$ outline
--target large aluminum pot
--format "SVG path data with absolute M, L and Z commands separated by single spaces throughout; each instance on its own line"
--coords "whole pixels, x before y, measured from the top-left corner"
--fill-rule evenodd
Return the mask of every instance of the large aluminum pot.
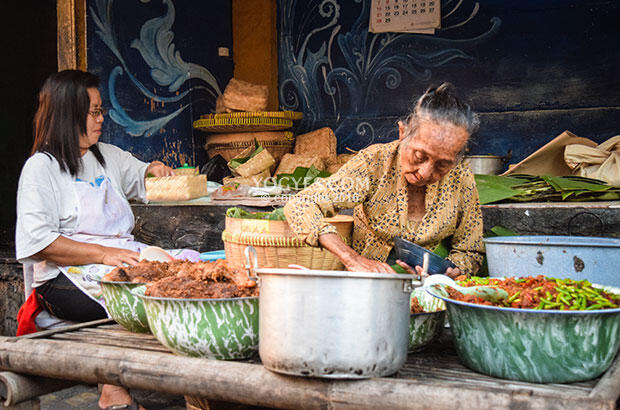
M 504 157 L 497 156 L 491 155 L 470 155 L 464 157 L 464 161 L 468 164 L 474 174 L 478 174 L 495 175 L 499 174 L 504 168 L 506 162 Z
M 411 275 L 271 268 L 255 269 L 250 265 L 251 277 L 257 276 L 260 288 L 259 305 L 259 353 L 263 364 L 268 370 L 291 375 L 331 378 L 362 378 L 386 376 L 394 373 L 405 363 L 409 338 L 410 294 L 414 286 L 421 285 Z

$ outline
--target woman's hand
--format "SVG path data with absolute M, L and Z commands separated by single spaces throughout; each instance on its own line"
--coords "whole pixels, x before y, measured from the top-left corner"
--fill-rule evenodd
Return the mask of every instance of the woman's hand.
M 408 273 L 422 277 L 422 273 L 423 269 L 421 266 L 416 266 L 413 268 L 401 260 L 397 260 L 396 263 L 408 272 Z M 450 278 L 454 279 L 462 274 L 460 268 L 448 268 L 444 274 Z
M 348 271 L 363 272 L 392 273 L 396 272 L 386 263 L 381 262 L 369 259 L 359 255 L 355 257 L 350 259 L 349 261 L 345 262 L 345 266 Z
M 450 278 L 454 279 L 461 275 L 462 275 L 462 273 L 460 269 L 456 267 L 454 268 L 448 268 L 445 273 L 445 275 L 450 277 Z
M 319 236 L 319 242 L 323 247 L 331 252 L 339 258 L 343 263 L 348 271 L 367 272 L 390 273 L 395 273 L 393 269 L 387 264 L 382 262 L 371 260 L 359 255 L 350 247 L 344 243 L 340 236 L 334 233 L 328 233 Z
M 147 166 L 146 175 L 151 174 L 156 177 L 171 176 L 175 175 L 174 170 L 160 161 L 153 161 Z
M 104 264 L 114 266 L 120 266 L 125 263 L 133 265 L 138 263 L 140 253 L 122 248 L 108 247 L 98 244 L 88 243 L 76 241 L 62 236 L 60 236 L 45 248 L 33 256 L 34 259 L 49 261 L 61 266 L 95 264 Z
M 121 266 L 124 264 L 132 265 L 136 265 L 139 261 L 139 253 L 137 252 L 121 248 L 109 247 L 102 246 L 102 264 L 113 266 Z
M 397 264 L 410 274 L 416 276 L 421 277 L 422 275 L 422 268 L 423 267 L 419 266 L 412 267 L 401 260 L 397 259 L 396 262 Z

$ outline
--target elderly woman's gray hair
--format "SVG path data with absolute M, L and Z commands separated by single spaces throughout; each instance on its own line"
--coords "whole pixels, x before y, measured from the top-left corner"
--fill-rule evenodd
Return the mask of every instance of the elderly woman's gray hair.
M 451 124 L 464 127 L 470 135 L 477 131 L 480 123 L 478 115 L 473 111 L 469 105 L 459 100 L 456 95 L 455 88 L 452 84 L 445 82 L 437 87 L 432 86 L 418 99 L 412 111 L 407 118 L 405 124 L 410 135 L 414 135 L 420 121 L 429 120 L 439 123 L 451 123 Z

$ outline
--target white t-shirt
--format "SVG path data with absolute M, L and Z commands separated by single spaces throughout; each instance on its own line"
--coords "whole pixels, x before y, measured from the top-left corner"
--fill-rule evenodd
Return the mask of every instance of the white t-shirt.
M 24 165 L 19 180 L 17 198 L 16 257 L 24 266 L 24 275 L 33 274 L 33 288 L 55 277 L 60 272 L 54 263 L 34 260 L 30 257 L 47 247 L 59 236 L 73 233 L 77 220 L 78 200 L 73 185 L 76 179 L 66 172 L 62 172 L 56 159 L 50 155 L 39 152 L 30 157 Z M 130 153 L 110 144 L 98 143 L 97 145 L 106 163 L 105 169 L 90 150 L 82 158 L 82 167 L 76 178 L 86 181 L 92 181 L 101 176 L 108 177 L 113 188 L 124 198 L 146 201 L 146 193 L 144 179 L 148 164 L 137 159 Z

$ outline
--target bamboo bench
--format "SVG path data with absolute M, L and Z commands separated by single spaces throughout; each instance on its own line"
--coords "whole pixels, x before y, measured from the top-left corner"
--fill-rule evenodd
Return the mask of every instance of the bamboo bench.
M 344 409 L 381 408 L 385 409 L 416 408 L 450 409 L 463 408 L 490 409 L 528 408 L 599 409 L 615 409 L 620 392 L 620 356 L 616 358 L 606 373 L 600 378 L 586 382 L 567 384 L 535 384 L 498 379 L 473 372 L 462 365 L 452 345 L 449 329 L 442 335 L 436 344 L 421 352 L 410 354 L 405 366 L 393 377 L 352 380 L 313 379 L 280 375 L 269 371 L 261 365 L 258 355 L 247 361 L 221 361 L 173 355 L 151 335 L 128 332 L 110 320 L 106 319 L 20 337 L 0 337 L 0 369 L 22 374 L 89 384 L 102 383 L 120 384 L 126 387 L 201 397 L 212 400 L 278 408 L 317 408 Z

